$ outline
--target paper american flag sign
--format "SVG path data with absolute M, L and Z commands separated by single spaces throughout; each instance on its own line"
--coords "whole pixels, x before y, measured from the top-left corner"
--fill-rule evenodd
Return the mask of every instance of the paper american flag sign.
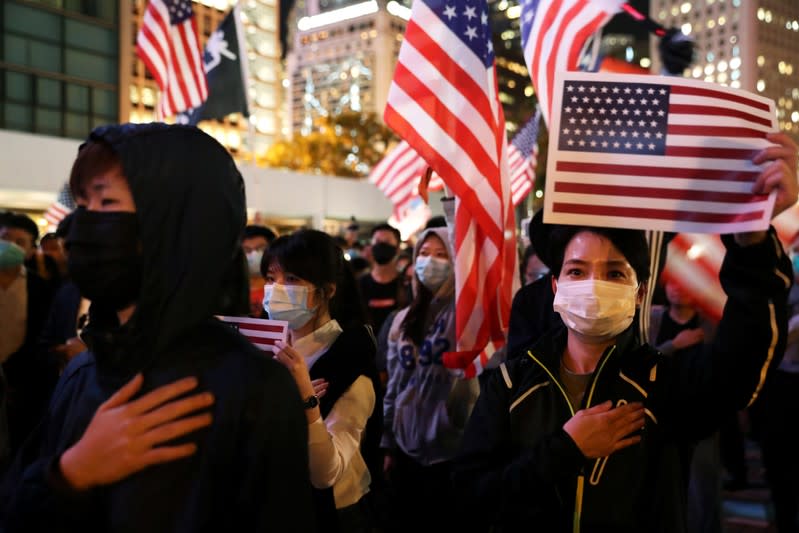
M 275 353 L 279 350 L 274 346 L 277 341 L 286 341 L 288 333 L 288 322 L 284 321 L 232 316 L 223 316 L 219 315 L 218 319 L 230 325 L 238 331 L 257 347 L 263 351 Z
M 620 75 L 601 73 L 560 72 L 556 78 L 553 113 L 549 145 L 544 220 L 549 223 L 579 224 L 696 233 L 723 233 L 762 230 L 768 227 L 774 203 L 774 195 L 752 195 L 751 188 L 761 168 L 751 163 L 751 158 L 770 143 L 764 138 L 767 133 L 777 130 L 774 101 L 750 93 L 704 82 L 668 76 Z

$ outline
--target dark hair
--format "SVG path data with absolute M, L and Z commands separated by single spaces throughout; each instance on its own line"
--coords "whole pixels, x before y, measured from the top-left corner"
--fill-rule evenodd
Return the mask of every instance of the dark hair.
M 640 230 L 587 226 L 553 225 L 548 233 L 548 259 L 547 264 L 550 268 L 553 275 L 558 276 L 563 265 L 565 249 L 574 236 L 583 231 L 591 232 L 607 238 L 622 254 L 630 264 L 636 274 L 638 281 L 642 283 L 648 280 L 650 276 L 650 266 L 649 247 L 644 232 Z
M 45 243 L 50 241 L 53 240 L 57 240 L 60 236 L 54 232 L 49 232 L 42 236 L 40 240 L 40 245 L 44 245 Z
M 261 274 L 266 277 L 269 267 L 273 262 L 278 264 L 281 269 L 313 284 L 324 299 L 328 300 L 330 315 L 344 328 L 357 324 L 366 324 L 366 314 L 358 287 L 350 265 L 344 258 L 341 250 L 331 236 L 319 230 L 301 229 L 291 234 L 278 237 L 264 253 L 261 264 Z M 332 298 L 325 292 L 328 284 L 334 284 L 336 291 Z
M 521 258 L 519 272 L 522 285 L 526 284 L 525 283 L 525 274 L 529 260 L 536 255 L 536 251 L 532 245 L 528 245 L 523 251 L 522 260 Z
M 39 238 L 39 229 L 37 225 L 30 217 L 25 214 L 21 213 L 8 212 L 0 220 L 1 227 L 20 229 L 30 234 L 34 245 L 36 245 Z
M 268 244 L 271 244 L 277 237 L 276 233 L 267 227 L 262 225 L 247 225 L 244 230 L 243 239 L 248 239 L 258 237 L 262 237 L 266 240 Z
M 398 244 L 402 242 L 401 235 L 400 231 L 386 222 L 377 225 L 372 228 L 370 232 L 370 239 L 374 236 L 376 232 L 381 231 L 390 231 L 395 237 Z
M 424 229 L 426 229 L 437 227 L 446 227 L 446 218 L 442 215 L 438 215 L 430 218 L 427 222 Z
M 81 198 L 85 197 L 85 187 L 88 180 L 103 173 L 116 166 L 122 167 L 121 160 L 118 155 L 109 144 L 102 141 L 93 140 L 87 142 L 82 145 L 74 162 L 70 174 L 69 183 L 73 198 Z

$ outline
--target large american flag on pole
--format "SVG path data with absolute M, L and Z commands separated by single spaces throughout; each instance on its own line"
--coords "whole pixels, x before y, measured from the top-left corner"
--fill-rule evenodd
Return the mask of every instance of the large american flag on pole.
M 534 115 L 514 136 L 508 148 L 508 159 L 512 197 L 512 202 L 514 206 L 518 205 L 527 195 L 533 187 L 535 180 L 535 173 L 537 165 L 539 124 L 541 115 L 539 107 Z
M 543 115 L 545 122 L 550 125 L 553 111 L 552 102 L 552 94 L 556 71 L 578 71 L 583 49 L 589 37 L 603 27 L 621 8 L 624 0 L 521 0 L 521 17 L 520 21 L 523 53 Z
M 507 167 L 504 117 L 498 97 L 494 56 L 489 25 L 488 8 L 486 0 L 416 0 L 413 4 L 384 115 L 386 123 L 413 147 L 441 177 L 456 199 L 455 225 L 456 317 L 456 334 L 459 351 L 481 353 L 491 339 L 497 345 L 504 343 L 504 332 L 509 316 L 516 261 L 515 226 Z
M 208 93 L 207 83 L 202 58 L 202 53 L 191 1 L 187 0 L 150 0 L 144 15 L 143 21 L 137 37 L 136 51 L 154 78 L 161 92 L 156 114 L 161 118 L 175 115 L 180 112 L 199 106 L 206 100 Z
M 770 145 L 764 136 L 777 128 L 773 101 L 747 92 L 689 79 L 667 76 L 619 75 L 569 72 L 560 74 L 553 99 L 559 111 L 553 115 L 548 158 L 545 216 L 546 222 L 584 224 L 692 233 L 728 233 L 767 229 L 774 202 L 774 195 L 753 195 L 750 191 L 761 169 L 750 161 L 758 151 Z

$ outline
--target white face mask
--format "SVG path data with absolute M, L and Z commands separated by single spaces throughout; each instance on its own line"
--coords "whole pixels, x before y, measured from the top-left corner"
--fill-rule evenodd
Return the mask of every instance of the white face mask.
M 314 317 L 317 307 L 309 308 L 307 304 L 310 288 L 300 285 L 285 285 L 277 283 L 264 285 L 264 293 L 263 306 L 270 319 L 288 321 L 288 325 L 291 330 L 296 330 L 302 328 Z
M 263 250 L 254 250 L 246 254 L 249 272 L 250 276 L 260 276 L 260 268 L 261 262 L 264 252 Z
M 422 284 L 433 293 L 437 292 L 450 275 L 452 267 L 448 260 L 436 258 L 431 256 L 419 256 L 416 260 L 414 268 L 417 276 Z
M 589 337 L 605 340 L 615 337 L 629 327 L 633 320 L 636 308 L 636 297 L 638 286 L 600 280 L 589 279 L 576 281 L 565 281 L 558 283 L 553 305 L 554 310 L 558 312 L 568 328 Z

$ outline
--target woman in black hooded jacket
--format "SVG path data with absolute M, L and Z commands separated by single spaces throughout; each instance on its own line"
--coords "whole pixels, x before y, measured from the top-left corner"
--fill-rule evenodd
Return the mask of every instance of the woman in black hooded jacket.
M 70 276 L 91 302 L 90 322 L 82 335 L 90 350 L 73 359 L 60 378 L 46 418 L 18 455 L 4 482 L 0 522 L 6 531 L 313 531 L 307 454 L 307 429 L 299 392 L 286 368 L 259 352 L 238 333 L 214 318 L 214 314 L 246 312 L 246 271 L 240 243 L 246 220 L 243 181 L 231 157 L 221 145 L 197 128 L 159 124 L 129 125 L 98 127 L 80 149 L 70 179 L 73 194 L 87 205 L 77 210 L 68 238 Z

